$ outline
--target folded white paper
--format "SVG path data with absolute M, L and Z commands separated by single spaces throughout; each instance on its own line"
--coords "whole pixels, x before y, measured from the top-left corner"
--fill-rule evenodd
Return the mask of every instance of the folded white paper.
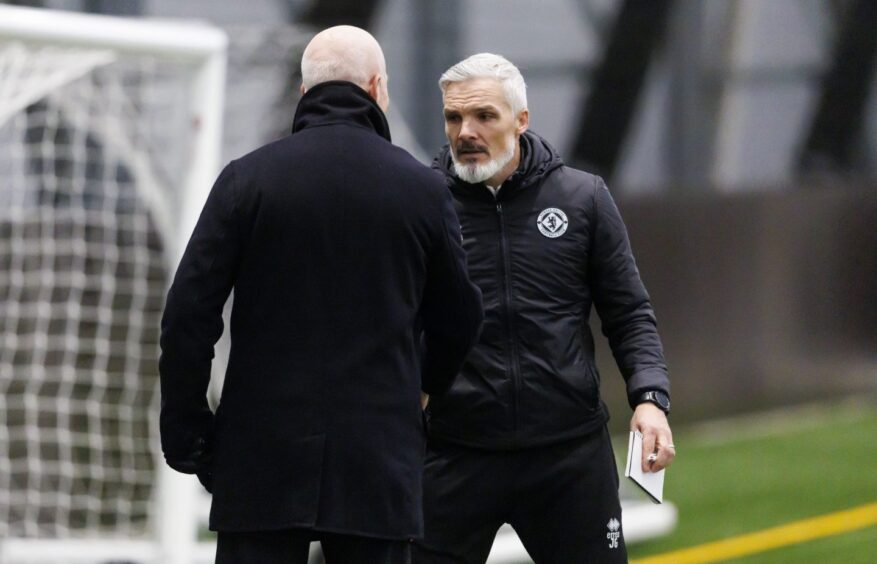
M 663 498 L 664 469 L 657 472 L 644 472 L 642 469 L 642 460 L 643 438 L 642 434 L 637 431 L 630 432 L 628 455 L 625 473 L 625 477 L 629 478 L 651 497 L 656 503 L 661 503 Z

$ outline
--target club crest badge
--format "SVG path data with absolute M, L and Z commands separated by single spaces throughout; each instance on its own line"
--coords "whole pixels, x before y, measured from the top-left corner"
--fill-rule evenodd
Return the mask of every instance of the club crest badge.
M 546 208 L 538 215 L 537 222 L 537 226 L 539 230 L 545 237 L 552 238 L 558 238 L 566 232 L 568 225 L 568 219 L 565 213 L 561 210 L 557 208 Z

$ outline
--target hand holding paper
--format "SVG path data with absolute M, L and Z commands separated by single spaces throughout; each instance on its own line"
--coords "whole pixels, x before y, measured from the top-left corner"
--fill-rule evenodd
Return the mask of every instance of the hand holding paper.
M 665 413 L 652 403 L 645 402 L 638 405 L 635 410 L 629 427 L 631 431 L 639 431 L 643 437 L 643 455 L 641 459 L 641 467 L 644 472 L 660 470 L 670 465 L 675 457 L 675 448 L 673 444 L 672 432 Z M 648 456 L 654 453 L 657 457 L 649 461 Z
M 663 499 L 663 487 L 665 470 L 662 469 L 656 472 L 647 472 L 643 471 L 641 462 L 643 449 L 643 435 L 637 431 L 630 432 L 628 455 L 625 473 L 625 477 L 629 478 L 651 497 L 657 503 L 661 503 Z

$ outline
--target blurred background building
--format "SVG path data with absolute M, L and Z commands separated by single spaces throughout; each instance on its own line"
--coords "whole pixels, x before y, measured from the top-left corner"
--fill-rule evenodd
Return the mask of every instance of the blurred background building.
M 17 0 L 0 4 L 151 19 L 199 20 L 221 27 L 229 37 L 221 163 L 288 133 L 298 95 L 300 54 L 314 32 L 334 24 L 354 24 L 372 31 L 386 51 L 392 104 L 389 116 L 394 140 L 427 163 L 444 143 L 438 75 L 460 59 L 482 50 L 502 54 L 519 66 L 527 82 L 532 128 L 553 143 L 568 164 L 603 174 L 624 215 L 643 277 L 652 295 L 672 375 L 675 424 L 815 400 L 877 393 L 877 75 L 877 2 L 868 0 L 41 0 Z M 20 305 L 41 295 L 18 287 L 30 272 L 12 235 L 29 232 L 14 221 L 0 231 L 0 313 L 7 319 L 0 348 L 0 383 L 6 402 L 3 439 L 12 459 L 0 462 L 0 507 L 9 520 L 22 517 L 3 507 L 2 492 L 15 491 L 16 470 L 36 464 L 25 456 L 29 439 L 17 439 L 17 429 L 59 425 L 11 405 L 32 405 L 27 397 L 66 393 L 95 397 L 92 382 L 82 389 L 27 386 L 47 358 L 31 351 L 54 334 L 43 308 Z M 100 314 L 81 327 L 86 334 L 138 341 L 144 360 L 132 369 L 140 383 L 117 393 L 145 409 L 156 406 L 157 323 L 164 285 L 174 267 L 163 260 L 162 230 L 141 220 L 117 237 L 122 257 L 142 238 L 142 268 L 121 274 L 146 285 L 134 291 L 137 334 L 111 328 L 133 315 L 131 300 L 93 297 Z M 162 113 L 149 142 L 165 153 L 159 178 L 172 187 L 185 158 L 186 116 Z M 627 409 L 622 384 L 607 347 L 601 345 L 599 360 L 614 432 L 627 430 Z M 61 124 L 46 138 L 46 109 L 37 102 L 26 109 L 28 143 L 61 147 L 73 135 Z M 0 177 L 0 206 L 15 208 L 20 188 Z M 117 369 L 112 352 L 75 353 L 77 368 L 105 355 L 107 374 Z M 136 206 L 123 188 L 131 172 L 120 166 L 114 177 L 121 188 L 113 207 Z M 132 482 L 138 489 L 132 528 L 146 517 L 138 504 L 149 497 L 149 485 Z M 57 208 L 65 189 L 64 182 L 41 187 Z M 93 274 L 99 286 L 118 270 L 98 264 Z M 0 64 L 0 92 L 13 74 L 13 66 Z M 46 157 L 30 157 L 27 167 L 46 171 Z M 149 422 L 142 418 L 127 423 L 141 435 Z M 27 488 L 59 488 L 52 480 L 26 484 Z M 144 459 L 136 469 L 148 475 L 155 462 Z M 14 136 L 0 126 L 0 144 Z M 35 336 L 44 324 L 46 339 Z
M 605 175 L 625 214 L 643 275 L 654 299 L 673 375 L 676 417 L 693 418 L 875 389 L 877 358 L 877 306 L 871 292 L 877 272 L 877 105 L 875 63 L 877 52 L 877 4 L 867 0 L 383 0 L 251 0 L 244 2 L 200 0 L 31 0 L 17 4 L 149 18 L 198 19 L 227 29 L 230 45 L 223 162 L 287 133 L 297 97 L 299 52 L 315 30 L 344 22 L 372 30 L 386 51 L 392 100 L 390 115 L 395 140 L 427 163 L 444 142 L 437 77 L 449 66 L 475 51 L 502 53 L 520 67 L 527 81 L 533 129 L 554 143 L 566 162 Z M 624 409 L 616 372 L 605 347 L 600 360 L 610 401 Z
M 183 18 L 207 21 L 232 31 L 232 59 L 242 43 L 266 42 L 284 34 L 300 47 L 311 31 L 339 23 L 357 24 L 373 32 L 386 50 L 395 112 L 414 136 L 404 141 L 416 154 L 431 155 L 443 142 L 436 77 L 449 66 L 471 53 L 487 51 L 503 54 L 521 68 L 527 81 L 534 129 L 552 141 L 569 162 L 597 169 L 613 179 L 617 194 L 778 190 L 812 173 L 839 175 L 845 178 L 873 178 L 877 164 L 877 101 L 873 95 L 874 9 L 871 2 L 850 0 L 658 0 L 651 2 L 628 0 L 252 0 L 245 2 L 196 0 L 21 0 L 4 3 L 68 10 L 156 18 Z M 297 62 L 292 51 L 287 60 L 289 90 L 295 91 Z M 261 52 L 262 64 L 281 56 Z M 259 82 L 251 88 L 265 90 Z

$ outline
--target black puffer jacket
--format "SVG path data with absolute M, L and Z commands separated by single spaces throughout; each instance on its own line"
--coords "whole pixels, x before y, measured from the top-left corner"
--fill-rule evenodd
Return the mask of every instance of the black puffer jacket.
M 660 390 L 669 393 L 669 380 L 652 306 L 635 264 L 624 224 L 602 178 L 565 166 L 553 148 L 540 136 L 528 131 L 521 138 L 522 158 L 518 170 L 505 182 L 496 198 L 483 184 L 467 184 L 454 176 L 448 146 L 443 149 L 432 166 L 446 175 L 460 220 L 471 278 L 482 290 L 485 316 L 481 337 L 448 393 L 429 400 L 430 433 L 431 437 L 485 449 L 513 449 L 546 444 L 580 436 L 602 426 L 609 417 L 599 395 L 599 376 L 595 365 L 593 337 L 588 322 L 592 303 L 601 317 L 602 326 L 626 383 L 631 406 L 643 391 Z

